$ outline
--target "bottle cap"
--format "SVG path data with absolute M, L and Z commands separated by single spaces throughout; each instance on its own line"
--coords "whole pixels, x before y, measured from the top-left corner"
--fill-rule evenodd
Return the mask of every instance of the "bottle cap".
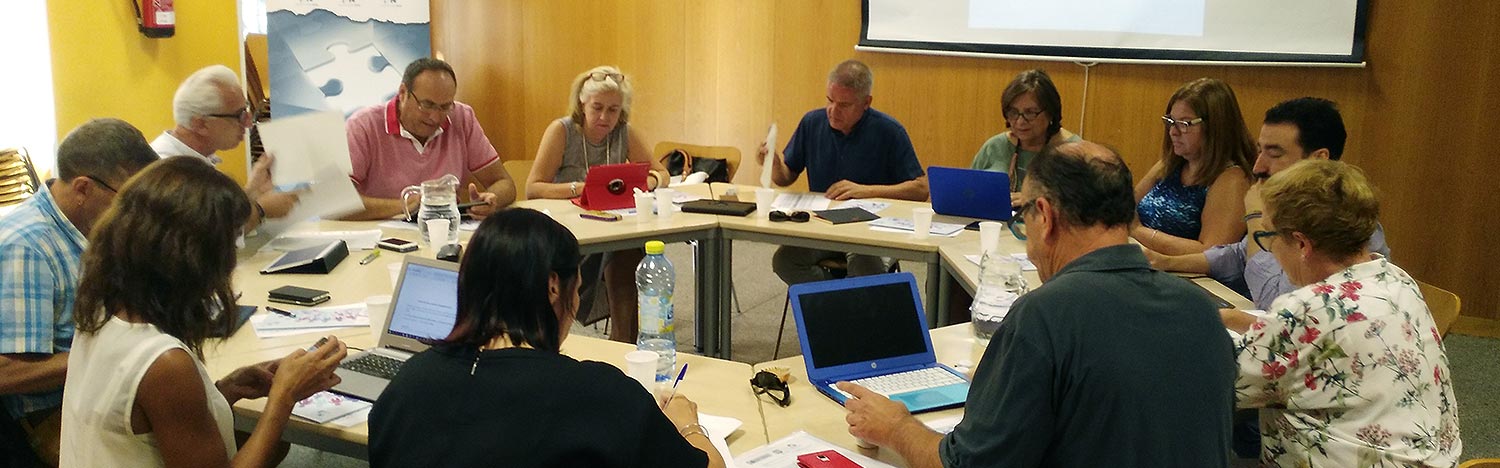
M 665 247 L 662 241 L 653 240 L 645 243 L 645 253 L 652 255 L 658 255 L 663 253 Z

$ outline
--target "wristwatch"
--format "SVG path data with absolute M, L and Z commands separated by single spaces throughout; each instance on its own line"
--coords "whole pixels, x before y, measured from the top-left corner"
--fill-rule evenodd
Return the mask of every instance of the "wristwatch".
M 575 182 L 570 182 L 569 186 L 571 194 L 571 196 L 575 196 L 574 197 L 578 196 L 577 184 L 576 180 Z

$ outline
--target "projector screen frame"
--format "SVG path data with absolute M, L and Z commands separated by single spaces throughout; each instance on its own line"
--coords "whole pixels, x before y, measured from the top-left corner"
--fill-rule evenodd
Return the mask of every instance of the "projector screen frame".
M 869 38 L 870 0 L 861 0 L 861 30 L 859 40 L 855 47 L 857 51 L 967 57 L 1090 63 L 1117 63 L 1171 65 L 1318 67 L 1362 68 L 1368 65 L 1364 60 L 1368 27 L 1369 0 L 1357 0 L 1352 46 L 1349 55 L 1301 54 L 1283 53 L 1115 48 L 1016 45 L 971 43 L 874 40 Z

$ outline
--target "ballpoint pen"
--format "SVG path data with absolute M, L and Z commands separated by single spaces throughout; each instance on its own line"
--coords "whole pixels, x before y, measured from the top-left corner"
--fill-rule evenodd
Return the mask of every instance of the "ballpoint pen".
M 295 319 L 297 317 L 290 312 L 276 307 L 271 306 L 267 306 L 266 309 L 271 312 L 276 314 Z
M 378 249 L 373 249 L 371 253 L 364 258 L 358 263 L 361 265 L 366 265 L 374 261 L 379 256 L 381 251 L 377 248 Z
M 681 381 L 684 377 L 687 370 L 688 364 L 684 363 L 678 375 L 673 383 L 672 388 L 672 392 L 663 404 L 664 408 L 674 397 L 677 390 L 677 386 Z

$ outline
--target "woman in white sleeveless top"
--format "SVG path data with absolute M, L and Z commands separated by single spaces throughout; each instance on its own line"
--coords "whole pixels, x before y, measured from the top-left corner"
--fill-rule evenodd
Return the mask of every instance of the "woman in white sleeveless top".
M 239 369 L 218 382 L 211 381 L 202 362 L 202 346 L 211 334 L 229 329 L 232 316 L 218 311 L 235 307 L 230 281 L 236 258 L 234 248 L 240 228 L 251 212 L 244 190 L 212 167 L 187 158 L 168 158 L 152 164 L 124 185 L 91 234 L 75 310 L 78 331 L 69 358 L 62 413 L 61 465 L 65 467 L 230 466 L 274 466 L 285 453 L 278 442 L 294 403 L 337 382 L 332 370 L 347 352 L 336 339 L 312 352 L 297 350 L 283 359 Z M 230 405 L 238 399 L 268 397 L 265 414 L 245 445 L 236 449 Z
M 598 165 L 647 162 L 651 165 L 651 175 L 646 182 L 651 190 L 665 185 L 667 172 L 660 162 L 655 160 L 640 132 L 630 126 L 632 87 L 628 77 L 614 66 L 599 66 L 580 74 L 572 82 L 567 116 L 554 120 L 544 132 L 525 188 L 528 198 L 569 199 L 582 195 L 589 169 Z M 644 257 L 642 248 L 588 255 L 581 266 L 583 276 L 579 320 L 586 324 L 602 319 L 604 315 L 594 313 L 601 275 L 610 321 L 609 339 L 629 343 L 636 342 L 638 317 L 635 278 L 635 269 Z

